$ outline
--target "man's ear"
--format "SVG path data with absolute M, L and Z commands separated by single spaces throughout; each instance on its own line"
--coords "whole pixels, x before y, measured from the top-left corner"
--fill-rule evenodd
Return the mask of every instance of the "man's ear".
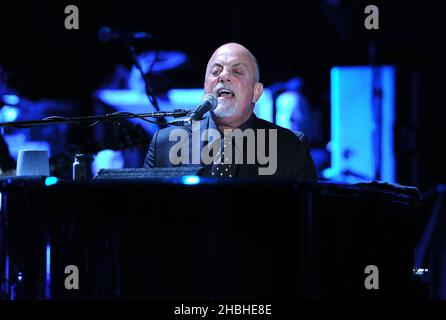
M 261 83 L 256 83 L 254 87 L 254 93 L 252 103 L 257 103 L 257 102 L 260 98 L 263 92 L 263 84 Z

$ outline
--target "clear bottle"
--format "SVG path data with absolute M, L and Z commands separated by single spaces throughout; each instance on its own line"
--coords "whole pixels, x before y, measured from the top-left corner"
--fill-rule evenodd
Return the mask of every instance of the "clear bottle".
M 76 154 L 75 157 L 73 164 L 73 180 L 83 180 L 88 178 L 87 173 L 87 159 L 86 155 L 82 154 Z

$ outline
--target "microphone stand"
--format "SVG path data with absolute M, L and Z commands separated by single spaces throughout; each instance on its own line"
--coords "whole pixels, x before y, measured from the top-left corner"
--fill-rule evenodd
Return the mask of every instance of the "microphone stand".
M 155 49 L 155 55 L 154 60 L 151 65 L 147 73 L 143 69 L 137 57 L 136 51 L 134 46 L 130 40 L 125 42 L 127 46 L 133 63 L 140 73 L 145 85 L 145 92 L 149 100 L 152 104 L 157 112 L 160 112 L 160 110 L 156 96 L 153 91 L 153 88 L 149 84 L 149 77 L 152 71 L 152 69 L 158 58 L 158 51 L 159 50 Z M 161 115 L 158 122 L 159 127 L 161 128 L 165 127 L 166 123 L 166 119 Z
M 117 122 L 131 118 L 138 118 L 145 121 L 158 124 L 162 124 L 160 122 L 148 120 L 144 118 L 155 118 L 172 117 L 177 118 L 187 116 L 192 110 L 176 109 L 173 111 L 159 111 L 150 113 L 136 114 L 124 112 L 118 112 L 110 114 L 95 116 L 73 117 L 71 118 L 56 116 L 49 117 L 41 120 L 35 120 L 15 122 L 0 122 L 0 128 L 4 127 L 11 128 L 28 128 L 38 126 L 53 124 L 66 124 L 85 125 L 90 127 L 104 121 L 112 121 Z M 170 124 L 176 125 L 176 123 L 174 122 Z M 166 125 L 170 123 L 162 123 Z
M 143 80 L 145 84 L 145 92 L 149 99 L 149 101 L 151 101 L 154 106 L 156 111 L 160 111 L 158 103 L 156 97 L 153 93 L 151 88 L 149 85 L 149 81 L 148 77 L 150 74 L 151 70 L 149 70 L 146 74 L 144 71 L 137 57 L 136 51 L 134 46 L 129 42 L 127 42 L 127 44 L 130 54 L 133 63 L 140 73 Z M 157 53 L 155 53 L 155 59 L 153 63 L 152 64 L 156 63 L 157 57 Z

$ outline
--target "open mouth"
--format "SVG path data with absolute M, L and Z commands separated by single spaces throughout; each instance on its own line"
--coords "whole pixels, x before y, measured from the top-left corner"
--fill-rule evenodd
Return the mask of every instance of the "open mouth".
M 232 98 L 234 96 L 233 92 L 227 89 L 223 88 L 217 90 L 217 97 L 230 98 Z

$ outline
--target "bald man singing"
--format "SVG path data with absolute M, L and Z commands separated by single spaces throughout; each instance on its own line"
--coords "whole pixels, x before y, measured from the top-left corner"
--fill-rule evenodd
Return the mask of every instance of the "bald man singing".
M 316 173 L 307 138 L 303 133 L 291 131 L 259 118 L 253 113 L 254 107 L 263 92 L 263 84 L 260 83 L 258 62 L 252 53 L 242 45 L 235 43 L 228 43 L 218 48 L 211 57 L 207 65 L 204 86 L 204 94 L 215 96 L 218 102 L 214 110 L 204 115 L 202 119 L 189 126 L 179 127 L 170 127 L 157 131 L 153 137 L 144 163 L 144 167 L 171 167 L 196 165 L 202 168 L 200 172 L 202 176 L 225 179 L 266 177 L 285 178 L 300 181 L 316 179 Z

